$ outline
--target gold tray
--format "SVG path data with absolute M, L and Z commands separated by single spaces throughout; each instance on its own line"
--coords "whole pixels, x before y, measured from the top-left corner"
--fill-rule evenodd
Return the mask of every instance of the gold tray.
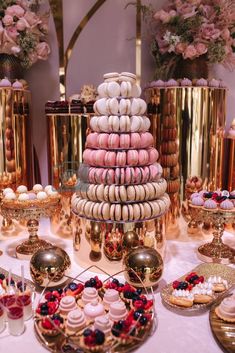
M 29 287 L 33 294 L 34 291 L 35 293 L 35 286 L 31 280 L 25 279 L 25 284 Z M 17 275 L 13 273 L 12 272 L 11 276 L 14 281 L 21 281 L 21 276 Z M 1 267 L 0 268 L 0 273 L 4 274 L 6 277 L 7 278 L 9 272 Z
M 214 305 L 212 307 L 210 311 L 209 319 L 212 332 L 214 336 L 219 344 L 226 352 L 230 353 L 234 353 L 235 349 L 235 323 L 229 323 L 224 321 L 219 318 L 218 317 L 215 312 L 216 307 L 219 305 L 222 299 Z
M 75 349 L 67 352 L 69 353 L 73 353 L 77 352 L 82 353 L 91 353 L 91 350 L 84 348 L 79 346 L 79 340 L 82 333 L 84 329 L 73 335 L 67 335 L 64 331 L 60 330 L 60 334 L 55 337 L 50 337 L 42 334 L 38 327 L 38 319 L 35 315 L 34 320 L 34 329 L 36 337 L 42 346 L 48 350 L 55 353 L 61 353 L 65 352 L 62 348 L 63 346 L 68 344 Z M 157 318 L 154 304 L 153 303 L 152 318 L 147 327 L 147 329 L 134 336 L 132 342 L 127 344 L 121 344 L 113 337 L 105 347 L 103 347 L 104 349 L 99 350 L 99 353 L 105 353 L 110 352 L 115 353 L 126 352 L 130 352 L 136 349 L 142 345 L 155 331 L 157 327 Z M 107 275 L 107 278 L 101 281 L 104 283 L 111 278 L 116 278 L 114 277 L 119 276 L 125 271 L 121 271 L 115 274 L 111 275 L 102 269 L 95 265 L 93 265 L 88 268 L 84 270 L 74 278 L 68 276 L 69 280 L 77 282 L 84 283 L 80 276 L 93 268 L 99 269 L 103 274 Z M 143 286 L 144 290 L 143 294 L 150 294 L 155 304 L 154 297 L 152 287 L 148 290 Z M 46 289 L 45 287 L 40 298 L 41 300 Z M 86 327 L 93 326 L 91 324 Z
M 235 273 L 235 269 L 229 267 L 225 265 L 212 263 L 203 263 L 194 268 L 189 272 L 176 280 L 183 281 L 188 274 L 192 272 L 196 272 L 199 276 L 203 275 L 207 280 L 211 276 L 220 276 L 224 279 L 228 281 L 228 289 L 221 293 L 215 293 L 214 298 L 210 303 L 204 304 L 193 304 L 193 307 L 187 308 L 181 307 L 171 303 L 169 300 L 169 298 L 172 292 L 172 282 L 166 285 L 161 292 L 161 297 L 163 302 L 168 309 L 172 309 L 176 311 L 180 311 L 182 313 L 190 313 L 188 312 L 195 313 L 204 310 L 208 309 L 212 304 L 214 304 L 217 299 L 224 295 L 233 287 L 234 283 Z

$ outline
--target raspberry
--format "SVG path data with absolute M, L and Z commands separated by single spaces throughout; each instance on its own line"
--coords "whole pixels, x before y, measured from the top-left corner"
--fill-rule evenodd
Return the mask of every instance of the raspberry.
M 95 337 L 93 335 L 89 335 L 91 336 L 84 337 L 84 343 L 88 346 L 94 346 L 95 344 Z
M 59 326 L 60 324 L 60 320 L 56 319 L 53 321 L 56 326 Z
M 174 281 L 172 285 L 174 289 L 177 289 L 180 282 L 178 281 Z
M 134 307 L 137 309 L 143 309 L 144 308 L 144 304 L 142 300 L 136 300 L 134 303 Z
M 53 327 L 52 323 L 47 319 L 46 319 L 42 321 L 42 324 L 43 328 L 48 329 L 52 329 Z

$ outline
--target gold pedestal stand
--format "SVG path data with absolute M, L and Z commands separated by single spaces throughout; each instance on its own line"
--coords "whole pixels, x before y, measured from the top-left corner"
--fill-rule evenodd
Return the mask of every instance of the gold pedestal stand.
M 16 219 L 16 220 L 20 221 L 24 220 L 27 221 L 27 229 L 29 234 L 29 238 L 25 241 L 16 247 L 16 254 L 17 258 L 21 259 L 25 259 L 29 260 L 31 257 L 37 250 L 51 246 L 51 244 L 44 240 L 39 238 L 37 232 L 38 232 L 39 222 L 40 218 L 45 217 L 51 217 L 54 212 L 58 209 L 60 202 L 59 198 L 53 199 L 49 199 L 51 200 L 37 202 L 37 201 L 28 202 L 26 201 L 24 206 L 24 202 L 15 201 L 11 201 L 3 202 L 1 208 L 1 212 L 3 216 L 8 220 Z
M 189 212 L 191 216 L 191 224 L 197 227 L 206 220 L 211 224 L 213 231 L 213 238 L 212 242 L 202 245 L 198 248 L 199 256 L 203 261 L 208 262 L 212 262 L 225 264 L 234 263 L 235 259 L 235 250 L 223 243 L 222 238 L 226 223 L 227 224 L 233 224 L 235 221 L 235 211 L 217 210 L 209 210 L 202 207 L 196 207 L 190 204 L 189 205 Z

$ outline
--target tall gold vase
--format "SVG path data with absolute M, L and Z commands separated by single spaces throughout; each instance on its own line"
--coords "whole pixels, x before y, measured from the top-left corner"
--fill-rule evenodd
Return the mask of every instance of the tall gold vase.
M 177 201 L 177 193 L 183 201 L 184 197 L 184 190 L 186 179 L 191 176 L 200 176 L 210 189 L 220 188 L 222 185 L 223 166 L 222 162 L 223 150 L 223 136 L 225 124 L 226 112 L 226 89 L 221 88 L 199 87 L 176 87 L 174 88 L 150 88 L 146 90 L 149 114 L 151 120 L 152 132 L 155 140 L 156 146 L 160 152 L 160 161 L 163 166 L 163 175 L 167 180 L 170 194 L 173 204 L 171 209 L 169 222 L 174 221 L 177 217 L 180 205 Z M 177 143 L 178 149 L 171 154 L 172 150 L 166 151 L 170 141 L 169 148 L 173 148 L 172 142 Z M 180 188 L 176 191 L 177 183 L 177 179 L 180 180 Z

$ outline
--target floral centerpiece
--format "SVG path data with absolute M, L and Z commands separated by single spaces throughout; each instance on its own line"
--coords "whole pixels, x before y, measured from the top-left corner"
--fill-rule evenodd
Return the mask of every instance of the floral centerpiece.
M 144 13 L 151 16 L 151 28 L 154 38 L 152 45 L 152 53 L 155 59 L 157 67 L 156 75 L 160 78 L 167 78 L 163 76 L 174 76 L 175 67 L 181 62 L 184 66 L 186 62 L 193 61 L 198 58 L 209 64 L 220 63 L 231 69 L 235 68 L 235 4 L 234 0 L 170 0 L 165 8 L 156 12 L 151 8 L 143 7 Z
M 46 36 L 48 32 L 48 22 L 49 16 L 47 12 L 42 14 L 39 12 L 40 0 L 0 0 L 0 54 L 12 55 L 18 58 L 23 68 L 28 68 L 38 60 L 46 60 L 50 52 L 50 48 L 46 40 Z

